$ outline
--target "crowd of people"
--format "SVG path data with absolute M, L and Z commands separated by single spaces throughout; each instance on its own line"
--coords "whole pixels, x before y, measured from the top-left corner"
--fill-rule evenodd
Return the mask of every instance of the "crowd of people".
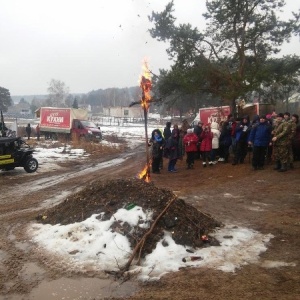
M 266 161 L 274 161 L 275 165 L 274 169 L 283 172 L 294 168 L 293 162 L 300 159 L 300 131 L 299 116 L 288 112 L 282 113 L 278 113 L 273 112 L 272 114 L 256 116 L 251 120 L 247 115 L 236 119 L 232 115 L 228 115 L 225 121 L 215 122 L 205 124 L 201 121 L 192 128 L 185 119 L 179 128 L 178 124 L 174 124 L 172 129 L 172 122 L 167 122 L 163 131 L 159 129 L 153 130 L 149 143 L 151 147 L 152 161 L 152 173 L 160 174 L 163 164 L 163 158 L 168 158 L 167 172 L 177 172 L 176 166 L 177 160 L 186 157 L 186 165 L 187 169 L 194 169 L 195 160 L 201 160 L 203 167 L 211 167 L 218 163 L 230 163 L 233 165 L 244 164 L 248 153 L 251 152 L 251 162 L 253 170 L 260 170 L 264 169 Z

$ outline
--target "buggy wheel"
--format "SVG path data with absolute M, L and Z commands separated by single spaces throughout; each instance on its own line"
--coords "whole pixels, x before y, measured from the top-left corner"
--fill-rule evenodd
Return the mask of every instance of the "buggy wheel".
M 26 162 L 24 168 L 27 173 L 32 173 L 36 171 L 38 167 L 38 161 L 34 158 L 29 158 Z

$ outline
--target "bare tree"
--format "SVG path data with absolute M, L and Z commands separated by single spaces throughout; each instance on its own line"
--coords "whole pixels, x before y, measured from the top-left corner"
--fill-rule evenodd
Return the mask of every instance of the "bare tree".
M 48 103 L 50 105 L 57 107 L 65 107 L 66 105 L 66 103 L 65 102 L 69 94 L 69 89 L 65 84 L 64 82 L 59 80 L 51 79 L 48 89 L 49 96 Z

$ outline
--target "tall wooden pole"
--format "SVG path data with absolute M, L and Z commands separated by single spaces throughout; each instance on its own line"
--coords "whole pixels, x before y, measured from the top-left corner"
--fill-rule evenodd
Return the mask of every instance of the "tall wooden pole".
M 148 138 L 148 129 L 147 131 L 148 126 L 148 122 L 147 118 L 148 114 L 148 107 L 146 101 L 145 95 L 143 90 L 143 95 L 142 99 L 144 114 L 144 120 L 145 134 L 145 138 L 146 156 L 146 162 L 147 166 L 146 177 L 150 182 L 150 157 L 149 153 Z

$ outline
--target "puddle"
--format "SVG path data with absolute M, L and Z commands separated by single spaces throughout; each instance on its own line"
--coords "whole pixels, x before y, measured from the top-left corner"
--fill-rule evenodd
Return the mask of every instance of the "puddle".
M 67 299 L 78 300 L 82 299 L 87 300 L 98 300 L 110 297 L 126 297 L 131 295 L 136 292 L 138 288 L 138 284 L 133 282 L 125 282 L 121 284 L 108 279 L 88 278 L 73 279 L 65 278 L 51 281 L 44 281 L 37 287 L 32 290 L 30 294 L 26 295 L 12 295 L 8 300 L 56 300 Z

